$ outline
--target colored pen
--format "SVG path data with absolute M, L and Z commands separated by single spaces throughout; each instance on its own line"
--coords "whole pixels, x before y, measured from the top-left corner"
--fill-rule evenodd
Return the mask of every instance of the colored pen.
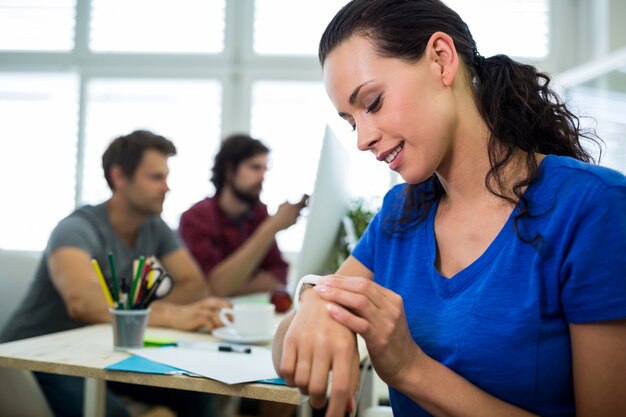
M 217 348 L 219 352 L 227 352 L 242 353 L 249 354 L 252 352 L 251 348 L 247 347 L 228 345 L 221 345 Z
M 144 295 L 146 291 L 147 277 L 148 272 L 150 269 L 150 260 L 148 259 L 145 263 L 139 279 L 138 287 L 136 293 L 134 303 L 133 305 L 140 309 L 142 304 Z
M 132 282 L 131 290 L 128 303 L 128 308 L 131 309 L 135 300 L 135 298 L 138 282 L 142 272 L 145 261 L 145 256 L 141 255 L 139 258 L 139 263 L 135 273 L 135 276 Z
M 248 354 L 252 354 L 252 348 L 247 346 L 220 344 L 213 342 L 202 342 L 183 340 L 177 340 L 177 346 L 181 348 L 208 350 L 223 352 L 241 353 Z
M 118 308 L 119 306 L 119 289 L 116 269 L 114 256 L 112 251 L 108 251 L 108 258 L 111 271 L 111 276 L 113 288 L 113 294 L 112 294 L 114 302 L 118 303 Z
M 106 299 L 110 307 L 114 307 L 114 303 L 109 290 L 108 286 L 104 277 L 101 270 L 97 260 L 92 258 L 92 264 L 101 286 Z

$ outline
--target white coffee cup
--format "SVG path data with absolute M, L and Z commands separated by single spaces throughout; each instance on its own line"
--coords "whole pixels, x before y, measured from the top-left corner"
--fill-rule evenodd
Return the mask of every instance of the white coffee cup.
M 236 304 L 231 308 L 225 308 L 220 311 L 220 319 L 226 327 L 230 328 L 240 336 L 253 336 L 268 335 L 274 330 L 275 314 L 275 306 L 272 304 L 264 304 L 243 303 Z M 228 317 L 229 315 L 233 317 L 233 321 Z

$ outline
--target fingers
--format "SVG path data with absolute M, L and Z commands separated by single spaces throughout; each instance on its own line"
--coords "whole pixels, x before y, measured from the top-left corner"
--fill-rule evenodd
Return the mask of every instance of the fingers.
M 331 364 L 331 359 L 326 351 L 319 351 L 314 355 L 313 362 L 313 366 L 311 371 L 308 389 L 310 399 L 308 400 L 313 408 L 322 408 L 326 402 L 328 378 Z
M 369 279 L 361 277 L 339 277 L 329 276 L 320 281 L 321 286 L 320 291 L 324 288 L 331 288 L 345 291 L 349 293 L 359 294 L 368 298 L 371 303 L 378 307 L 382 307 L 389 296 L 392 292 Z
M 354 332 L 361 335 L 368 342 L 371 338 L 371 326 L 369 321 L 365 318 L 356 315 L 350 312 L 350 311 L 339 305 L 333 304 L 328 304 L 327 309 L 330 315 L 339 323 L 345 326 Z
M 214 309 L 219 310 L 219 309 L 232 307 L 232 304 L 227 300 L 223 298 L 215 297 L 211 296 L 203 299 L 201 302 L 205 308 Z
M 350 367 L 353 362 L 347 357 L 343 357 L 342 359 L 333 362 L 333 367 L 332 384 L 330 398 L 327 409 L 326 417 L 343 417 L 346 411 L 351 396 L 350 379 L 351 371 Z
M 325 301 L 330 301 L 354 312 L 363 318 L 370 319 L 377 315 L 379 310 L 384 309 L 383 307 L 385 300 L 379 297 L 369 297 L 372 291 L 366 290 L 365 293 L 346 290 L 336 287 L 330 287 L 323 283 L 313 286 L 314 291 L 320 295 Z M 372 298 L 378 299 L 378 303 L 374 302 Z
M 219 317 L 219 314 L 214 313 L 210 313 L 208 317 L 205 326 L 208 329 L 206 330 L 210 330 L 224 326 Z
M 295 371 L 294 380 L 295 386 L 297 386 L 304 395 L 309 395 L 308 388 L 311 371 L 312 359 L 312 349 L 311 345 L 306 344 L 299 347 L 297 354 L 297 359 Z
M 294 381 L 296 362 L 297 357 L 296 352 L 296 344 L 291 341 L 287 335 L 283 342 L 282 355 L 280 363 L 280 375 L 284 378 L 288 385 L 295 386 L 295 381 Z
M 306 194 L 304 194 L 301 198 L 297 205 L 301 208 L 305 207 L 308 203 L 309 196 Z

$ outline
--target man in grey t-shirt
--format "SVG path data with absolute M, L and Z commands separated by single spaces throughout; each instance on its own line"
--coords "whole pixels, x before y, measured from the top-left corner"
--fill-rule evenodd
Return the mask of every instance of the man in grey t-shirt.
M 152 303 L 149 324 L 185 330 L 210 329 L 220 326 L 219 310 L 229 304 L 223 299 L 209 296 L 199 267 L 171 229 L 159 218 L 167 191 L 168 157 L 177 153 L 174 145 L 167 139 L 147 131 L 137 131 L 112 141 L 102 157 L 104 175 L 113 194 L 109 200 L 99 205 L 79 208 L 59 223 L 52 233 L 37 270 L 35 278 L 25 298 L 0 336 L 0 341 L 5 342 L 110 321 L 107 303 L 91 263 L 96 258 L 106 276 L 110 276 L 108 253 L 112 251 L 116 260 L 118 276 L 128 281 L 132 276 L 132 262 L 140 256 L 155 256 L 163 267 L 173 276 L 175 283 L 173 290 L 165 299 Z M 147 402 L 165 405 L 175 410 L 179 416 L 194 416 L 211 415 L 212 407 L 211 395 L 205 394 L 109 382 L 106 402 L 107 416 L 128 416 L 128 411 L 115 394 L 129 395 Z M 83 380 L 79 378 L 40 373 L 34 373 L 56 415 L 82 415 Z

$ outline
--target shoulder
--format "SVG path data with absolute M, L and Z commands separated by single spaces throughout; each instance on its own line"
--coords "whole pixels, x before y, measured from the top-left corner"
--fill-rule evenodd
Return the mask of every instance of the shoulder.
M 405 183 L 400 183 L 402 184 L 397 184 L 393 186 L 390 190 L 388 190 L 383 199 L 383 206 L 387 204 L 393 203 L 406 198 L 406 194 L 408 189 L 409 189 L 409 185 Z
M 195 203 L 187 210 L 183 212 L 182 216 L 186 216 L 195 214 L 200 212 L 205 213 L 212 208 L 215 204 L 215 198 L 205 198 Z
M 66 232 L 71 233 L 82 233 L 96 230 L 96 228 L 106 224 L 106 216 L 104 219 L 100 212 L 102 208 L 99 206 L 86 205 L 77 209 L 59 222 L 54 230 L 54 233 Z
M 92 253 L 98 249 L 111 233 L 106 214 L 106 207 L 100 205 L 98 206 L 85 206 L 78 209 L 59 222 L 52 232 L 47 247 L 48 251 L 67 246 L 75 247 L 87 250 Z
M 407 199 L 411 198 L 419 200 L 421 195 L 429 193 L 432 190 L 431 179 L 419 184 L 413 184 L 401 183 L 394 186 L 385 194 L 383 201 L 383 207 L 391 209 L 399 204 L 403 204 Z
M 626 198 L 626 176 L 616 170 L 567 157 L 548 155 L 540 166 L 539 177 L 537 181 L 537 193 L 542 197 L 556 197 L 563 202 L 567 201 L 571 204 L 596 201 L 600 202 L 608 198 Z
M 621 187 L 626 186 L 626 176 L 619 172 L 610 168 L 589 163 L 577 160 L 573 158 L 553 155 L 547 155 L 540 166 L 541 175 L 558 182 L 576 181 L 580 184 L 586 184 L 610 187 L 614 186 Z
M 203 225 L 207 224 L 207 218 L 214 218 L 218 213 L 216 208 L 217 206 L 215 198 L 204 198 L 204 199 L 195 203 L 187 210 L 181 214 L 179 221 L 179 229 L 184 229 L 190 227 L 196 227 L 199 225 Z

